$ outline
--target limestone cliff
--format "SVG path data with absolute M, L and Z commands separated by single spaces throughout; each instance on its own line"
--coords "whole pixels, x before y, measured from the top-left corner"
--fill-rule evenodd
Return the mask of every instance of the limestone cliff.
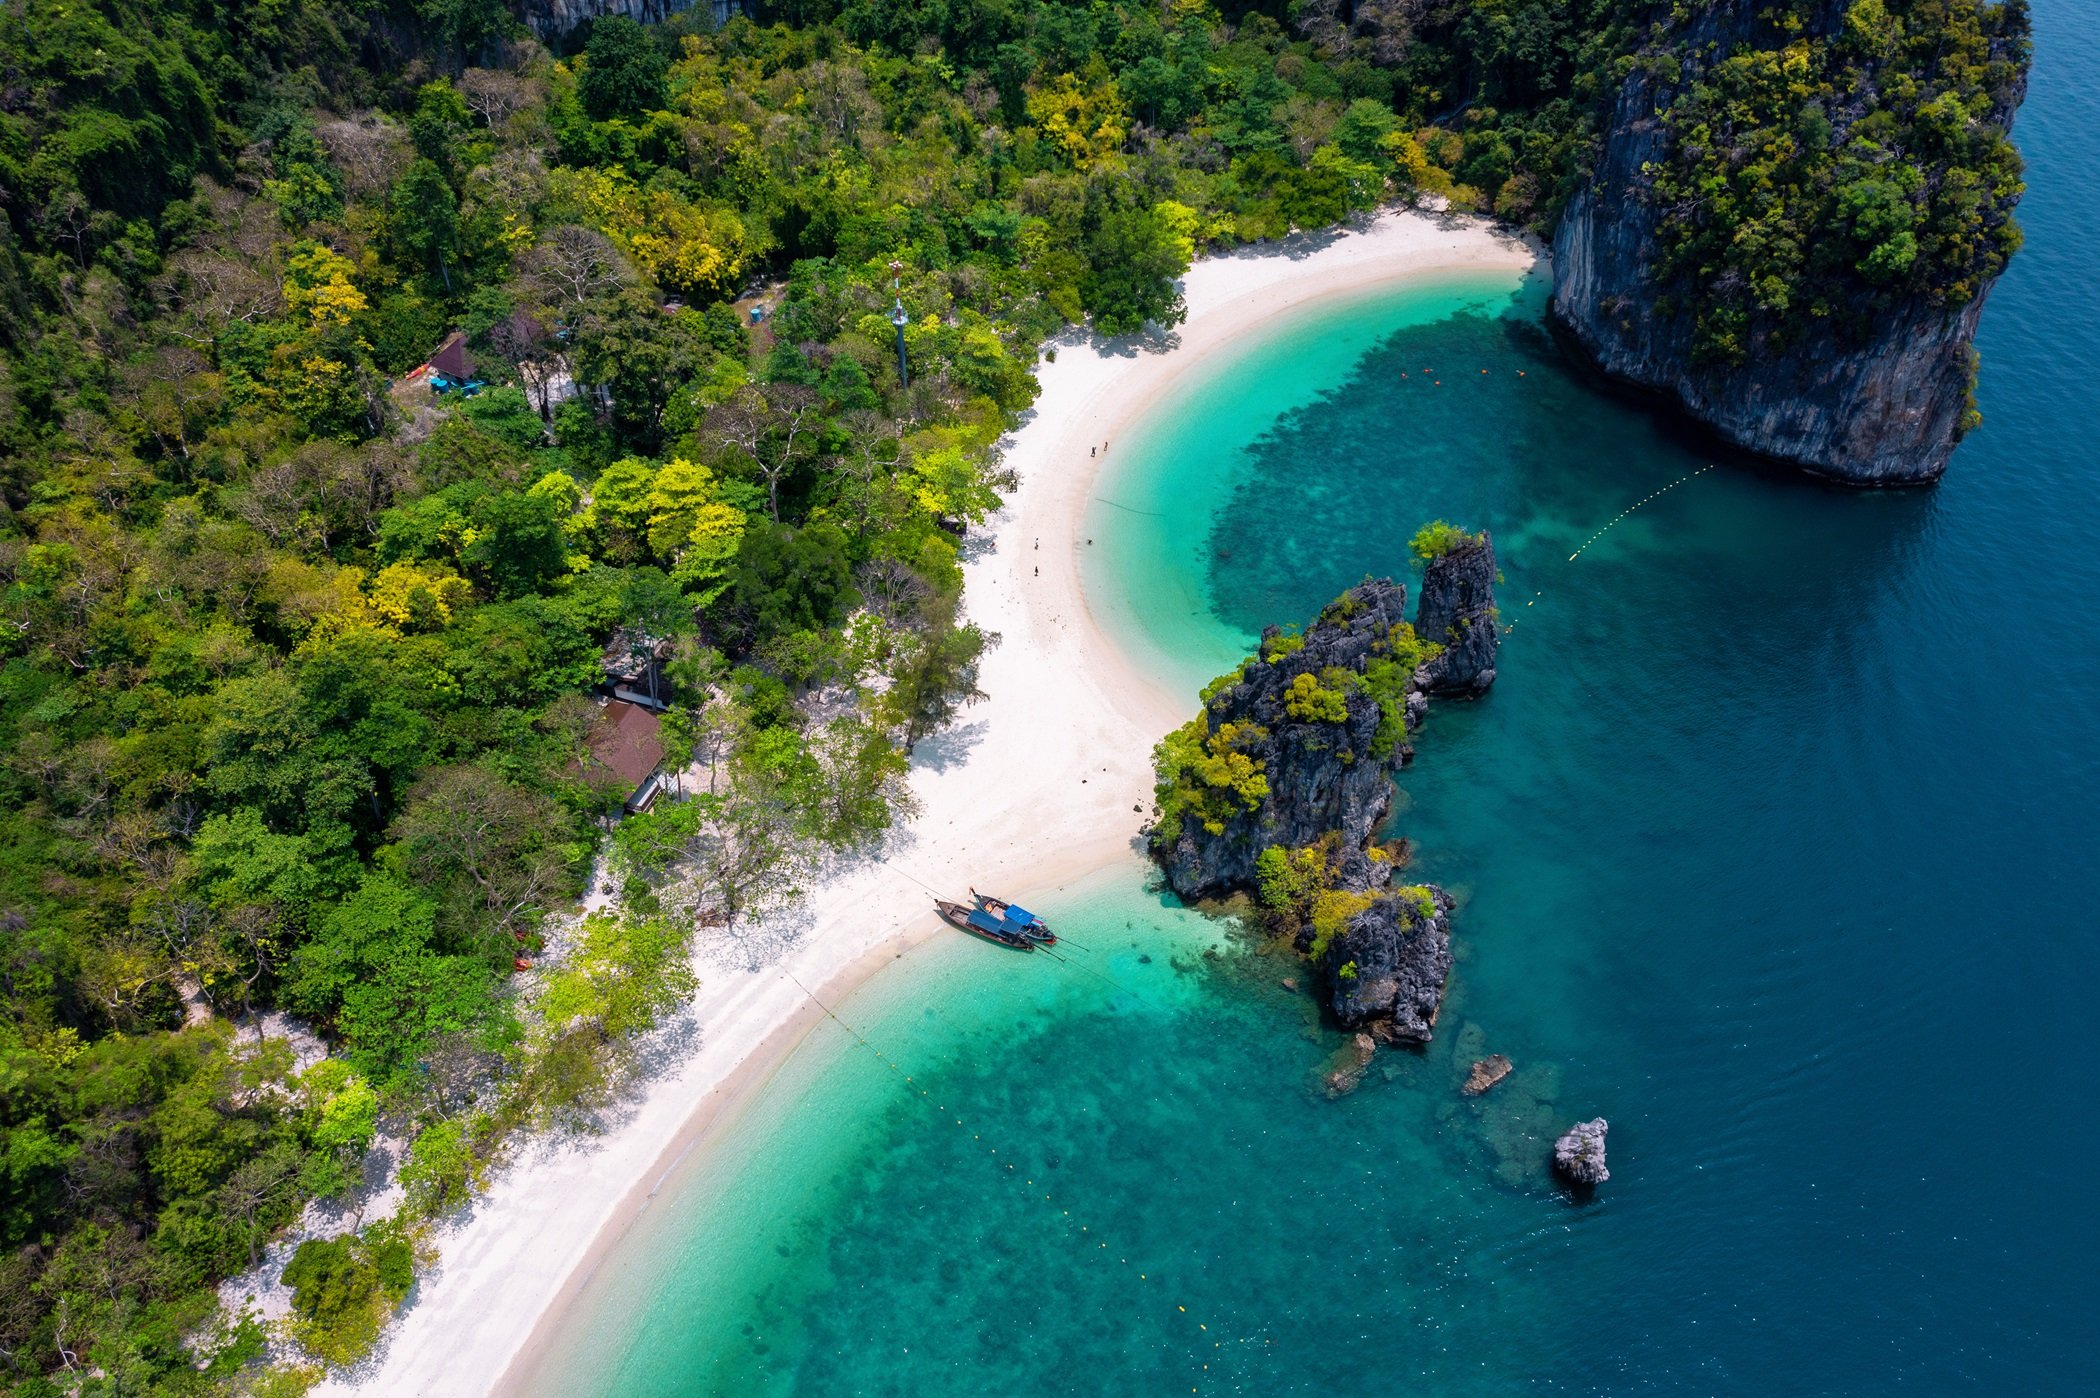
M 1422 720 L 1431 647 L 1424 647 L 1405 618 L 1406 590 L 1388 580 L 1374 580 L 1346 591 L 1300 636 L 1269 628 L 1258 654 L 1205 690 L 1203 714 L 1159 744 L 1159 806 L 1150 845 L 1172 888 L 1187 899 L 1258 890 L 1275 932 L 1290 936 L 1311 961 L 1322 1000 L 1340 1023 L 1389 1042 L 1421 1043 L 1430 1037 L 1451 965 L 1448 914 L 1454 903 L 1439 887 L 1396 884 L 1397 852 L 1370 843 L 1392 804 L 1391 772 L 1412 753 L 1406 739 Z
M 1417 672 L 1422 652 L 1405 615 L 1406 589 L 1385 579 L 1350 588 L 1301 637 L 1266 631 L 1260 653 L 1206 691 L 1204 713 L 1160 746 L 1160 811 L 1151 844 L 1176 894 L 1192 900 L 1255 887 L 1257 859 L 1269 846 L 1306 847 L 1337 831 L 1347 848 L 1363 847 L 1389 811 L 1392 798 L 1390 771 L 1406 759 L 1406 736 L 1421 720 Z
M 1499 645 L 1499 630 L 1494 591 L 1497 573 L 1492 537 L 1484 530 L 1477 535 L 1457 534 L 1450 546 L 1426 560 L 1414 627 L 1419 639 L 1442 648 L 1424 664 L 1424 683 L 1431 694 L 1478 697 L 1494 682 Z
M 705 5 L 711 9 L 715 23 L 720 24 L 743 8 L 739 0 L 519 0 L 518 9 L 521 18 L 543 40 L 567 33 L 587 21 L 610 15 L 626 16 L 642 23 L 660 22 L 676 14 Z
M 1805 29 L 1783 33 L 1767 0 L 1721 0 L 1662 13 L 1622 84 L 1590 179 L 1564 209 L 1553 244 L 1555 318 L 1608 375 L 1663 393 L 1735 446 L 1856 484 L 1901 484 L 1937 479 L 1967 425 L 1974 366 L 1971 344 L 1987 290 L 2018 238 L 2009 218 L 2018 194 L 2016 155 L 2012 182 L 1987 177 L 1978 196 L 1972 171 L 1950 168 L 1960 157 L 1888 149 L 1900 92 L 1916 91 L 1938 57 L 1843 58 L 1847 82 L 1823 86 L 1828 100 L 1795 101 L 1800 132 L 1781 130 L 1776 139 L 1820 142 L 1856 172 L 1881 161 L 1917 213 L 1916 256 L 1972 260 L 1929 289 L 1853 275 L 1848 286 L 1810 291 L 1788 276 L 1750 287 L 1727 259 L 1767 255 L 1719 236 L 1705 275 L 1666 274 L 1667 250 L 1706 233 L 1713 201 L 1681 192 L 1674 200 L 1660 194 L 1658 177 L 1722 152 L 1738 168 L 1762 142 L 1702 120 L 1673 135 L 1667 113 L 1687 92 L 1710 104 L 1738 78 L 1716 74 L 1733 56 L 1805 46 L 1843 55 L 1859 43 L 1857 7 L 1839 0 L 1814 0 L 1793 8 Z M 2002 136 L 2025 89 L 2025 12 L 2000 7 L 1982 22 L 1967 120 L 1993 142 Z M 1787 255 L 1807 268 L 1827 246 L 1864 226 L 1838 192 L 1824 186 L 1816 237 L 1774 231 L 1738 210 L 1750 235 L 1813 245 Z M 1693 308 L 1718 296 L 1729 304 L 1731 352 L 1716 353 Z M 1941 20 L 1922 12 L 1909 18 L 1912 35 Z M 1970 218 L 1958 234 L 1938 234 L 1940 220 Z M 1962 215 L 1945 214 L 1950 199 L 1967 199 Z M 1742 204 L 1777 198 L 1753 189 Z

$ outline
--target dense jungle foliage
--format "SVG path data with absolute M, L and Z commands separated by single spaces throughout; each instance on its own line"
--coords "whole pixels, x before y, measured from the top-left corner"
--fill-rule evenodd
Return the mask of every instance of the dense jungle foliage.
M 1662 114 L 1672 157 L 1653 168 L 1653 196 L 1665 209 L 1661 276 L 1698 316 L 1701 354 L 1742 363 L 1755 343 L 1780 344 L 1831 317 L 1863 329 L 1897 300 L 1919 298 L 1957 309 L 1970 303 L 2020 245 L 2012 209 L 2023 190 L 2022 163 L 2006 129 L 2027 80 L 2029 20 L 2025 0 L 1852 0 L 1834 29 L 1813 27 L 1825 6 L 1798 0 L 1765 11 L 1769 43 L 1686 55 L 1677 31 L 1697 26 L 1697 10 L 1687 10 L 1643 54 L 1656 78 L 1687 81 Z
M 501 0 L 14 0 L 0 8 L 0 1157 L 0 1380 L 19 1394 L 292 1392 L 366 1348 L 407 1289 L 429 1220 L 468 1199 L 511 1132 L 587 1119 L 618 1090 L 638 1037 L 690 995 L 693 928 L 748 917 L 792 886 L 820 850 L 870 838 L 906 810 L 905 753 L 970 698 L 984 637 L 959 620 L 959 535 L 998 507 L 997 441 L 1032 399 L 1038 345 L 1074 323 L 1117 334 L 1179 317 L 1175 279 L 1199 250 L 1328 226 L 1390 198 L 1429 195 L 1543 229 L 1578 182 L 1636 44 L 1625 0 L 1094 0 L 802 0 L 728 22 L 602 20 L 545 46 Z M 1739 234 L 1771 181 L 1754 180 L 1674 253 L 1689 276 L 1724 264 L 1769 301 L 1771 277 L 1850 277 L 1960 297 L 2007 243 L 1960 244 L 1961 174 L 2002 190 L 2002 151 L 1977 134 L 1981 10 L 1861 0 L 1869 30 L 1810 55 L 1819 83 L 1931 71 L 1882 118 L 1876 95 L 1823 103 L 1826 148 L 1773 169 L 1803 191 L 1791 263 Z M 663 743 L 682 772 L 652 810 L 611 825 L 626 790 L 589 759 L 605 647 L 662 642 Z M 1814 127 L 1792 87 L 1770 93 L 1756 57 L 1697 98 L 1738 125 Z M 439 394 L 412 373 L 458 330 L 484 388 Z M 1686 107 L 1671 178 L 1735 190 L 1740 162 L 1711 163 Z M 364 1201 L 390 1171 L 406 1192 L 400 1214 L 368 1218 Z M 265 1323 L 240 1298 L 281 1278 L 289 1313 Z M 577 904 L 596 866 L 619 897 L 586 918 Z M 891 306 L 902 305 L 910 383 L 899 378 Z M 1943 62 L 1932 25 L 1962 37 Z

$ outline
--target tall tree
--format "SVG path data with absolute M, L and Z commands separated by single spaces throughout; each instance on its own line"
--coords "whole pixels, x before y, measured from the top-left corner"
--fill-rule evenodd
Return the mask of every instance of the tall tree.
M 447 291 L 451 290 L 450 262 L 457 249 L 459 208 L 457 196 L 436 163 L 426 157 L 412 163 L 394 194 L 393 227 L 396 239 L 405 252 L 436 269 Z
M 595 20 L 585 51 L 585 67 L 578 83 L 578 94 L 588 115 L 599 121 L 661 109 L 669 101 L 665 78 L 668 62 L 647 31 L 625 15 L 611 15 Z

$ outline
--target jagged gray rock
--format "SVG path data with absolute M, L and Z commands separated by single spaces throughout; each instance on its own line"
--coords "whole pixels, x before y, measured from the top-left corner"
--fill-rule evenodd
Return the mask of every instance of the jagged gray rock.
M 1405 731 L 1419 725 L 1421 707 L 1408 704 L 1415 678 L 1401 677 L 1404 688 L 1390 698 L 1402 706 L 1396 742 L 1385 752 L 1380 739 L 1395 739 L 1376 694 L 1362 685 L 1347 692 L 1339 719 L 1309 717 L 1302 699 L 1293 713 L 1294 687 L 1303 675 L 1316 682 L 1334 668 L 1362 676 L 1368 664 L 1391 652 L 1394 627 L 1406 625 L 1406 588 L 1383 578 L 1352 587 L 1305 632 L 1301 646 L 1272 626 L 1263 636 L 1263 653 L 1244 666 L 1237 680 L 1211 694 L 1203 719 L 1212 734 L 1228 723 L 1250 737 L 1239 750 L 1261 763 L 1269 791 L 1254 809 L 1235 813 L 1214 831 L 1191 819 L 1171 831 L 1154 830 L 1153 849 L 1173 890 L 1184 899 L 1201 899 L 1255 886 L 1255 862 L 1268 845 L 1304 846 L 1337 831 L 1344 849 L 1361 849 L 1391 809 L 1390 771 L 1404 759 Z
M 1451 966 L 1448 914 L 1455 902 L 1442 889 L 1430 884 L 1419 894 L 1398 888 L 1369 895 L 1372 901 L 1352 916 L 1314 962 L 1330 1010 L 1344 1027 L 1370 1027 L 1375 1036 L 1396 1043 L 1426 1043 L 1431 1039 Z
M 1499 644 L 1495 591 L 1497 568 L 1491 534 L 1484 530 L 1477 535 L 1464 537 L 1446 552 L 1426 561 L 1414 628 L 1419 638 L 1444 648 L 1424 665 L 1424 682 L 1430 694 L 1478 697 L 1495 681 Z
M 519 10 L 523 21 L 542 39 L 565 34 L 584 22 L 611 15 L 623 15 L 642 23 L 659 23 L 675 14 L 707 5 L 717 26 L 744 9 L 741 0 L 522 0 Z
M 1608 1122 L 1602 1117 L 1574 1125 L 1556 1141 L 1553 1160 L 1555 1171 L 1571 1183 L 1584 1187 L 1593 1187 L 1610 1179 L 1606 1164 L 1606 1141 Z
M 1944 308 L 1919 297 L 1874 312 L 1869 337 L 1849 340 L 1838 316 L 1778 351 L 1759 349 L 1742 365 L 1698 361 L 1694 356 L 1695 316 L 1682 297 L 1653 279 L 1660 255 L 1658 232 L 1673 215 L 1652 198 L 1650 169 L 1666 160 L 1666 135 L 1659 112 L 1743 43 L 1780 44 L 1762 18 L 1763 0 L 1724 0 L 1691 10 L 1667 41 L 1671 61 L 1634 64 L 1622 85 L 1593 176 L 1564 209 L 1553 244 L 1553 316 L 1607 375 L 1663 393 L 1738 447 L 1855 484 L 1905 484 L 1934 480 L 1945 470 L 1967 402 L 1974 365 L 1972 341 L 1989 282 L 1966 305 Z M 1810 29 L 1831 34 L 1846 21 L 1844 4 L 1817 6 Z M 1992 121 L 2008 127 L 2025 82 Z M 1667 297 L 1677 309 L 1661 313 Z
M 1395 850 L 1367 847 L 1393 800 L 1390 774 L 1410 753 L 1405 738 L 1421 720 L 1423 671 L 1412 626 L 1405 619 L 1406 589 L 1384 578 L 1353 587 L 1326 608 L 1301 638 L 1268 629 L 1260 653 L 1207 690 L 1203 714 L 1160 745 L 1161 814 L 1151 830 L 1150 847 L 1176 894 L 1192 900 L 1258 887 L 1258 862 L 1269 849 L 1315 850 L 1310 871 L 1294 865 L 1315 886 L 1297 905 L 1299 950 L 1310 954 L 1320 999 L 1342 1024 L 1397 1044 L 1430 1039 L 1451 965 L 1448 915 L 1454 900 L 1434 885 L 1394 887 Z

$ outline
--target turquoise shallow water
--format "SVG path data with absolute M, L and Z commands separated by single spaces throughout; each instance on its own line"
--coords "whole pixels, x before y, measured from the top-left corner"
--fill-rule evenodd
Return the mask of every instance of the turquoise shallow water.
M 1279 566 L 1296 570 L 1305 560 L 1266 556 L 1252 538 L 1224 538 L 1217 517 L 1234 503 L 1250 521 L 1271 513 L 1313 526 L 1303 539 L 1319 552 L 1347 522 L 1338 496 L 1363 478 L 1320 456 L 1270 455 L 1261 493 L 1239 495 L 1253 479 L 1253 445 L 1269 446 L 1279 423 L 1308 420 L 1329 410 L 1326 398 L 1403 330 L 1427 328 L 1461 315 L 1476 318 L 1516 309 L 1534 315 L 1545 292 L 1542 277 L 1525 280 L 1499 273 L 1455 275 L 1387 289 L 1297 315 L 1191 369 L 1137 432 L 1113 446 L 1082 520 L 1082 569 L 1090 607 L 1108 634 L 1176 689 L 1193 696 L 1207 680 L 1250 651 L 1262 625 L 1281 618 L 1222 601 L 1221 590 Z M 1352 582 L 1376 555 L 1324 559 Z M 1414 426 L 1383 421 L 1373 431 L 1398 434 L 1376 448 L 1379 463 Z
M 1535 289 L 1450 285 L 1318 314 L 1218 365 L 1119 453 L 1093 514 L 1089 585 L 1113 631 L 1191 689 L 1267 621 L 1300 618 L 1364 572 L 1401 572 L 1411 529 L 1438 514 L 1496 531 L 1514 631 L 1492 696 L 1435 710 L 1396 815 L 1426 874 L 1459 891 L 1458 970 L 1437 1041 L 1424 1056 L 1386 1055 L 1356 1094 L 1330 1102 L 1315 1074 L 1338 1040 L 1217 926 L 1149 895 L 1134 864 L 1043 906 L 1085 950 L 1063 967 L 957 941 L 915 953 L 840 1008 L 899 1071 L 828 1025 L 784 1068 L 719 1152 L 671 1190 L 599 1277 L 541 1385 L 563 1393 L 1315 1393 L 1405 1384 L 1426 1391 L 2091 1391 L 2100 1381 L 2088 1284 L 2100 1231 L 2087 1177 L 2100 1143 L 2090 1104 L 2100 707 L 2100 494 L 2085 442 L 2100 365 L 2099 265 L 2085 234 L 2100 197 L 2100 122 L 2082 79 L 2100 60 L 2079 6 L 2038 6 L 2040 62 L 2019 135 L 2032 163 L 2028 243 L 1983 318 L 1982 430 L 1937 491 L 1864 496 L 1730 465 L 1641 508 L 1570 565 L 1567 554 L 1630 503 L 1714 460 L 1706 448 L 1574 376 L 1537 325 Z M 1593 1205 L 1574 1207 L 1544 1181 L 1541 1155 L 1554 1128 L 1598 1112 L 1612 1119 L 1612 1180 Z M 1477 1047 L 1510 1053 L 1521 1072 L 1478 1104 L 1451 1089 Z

